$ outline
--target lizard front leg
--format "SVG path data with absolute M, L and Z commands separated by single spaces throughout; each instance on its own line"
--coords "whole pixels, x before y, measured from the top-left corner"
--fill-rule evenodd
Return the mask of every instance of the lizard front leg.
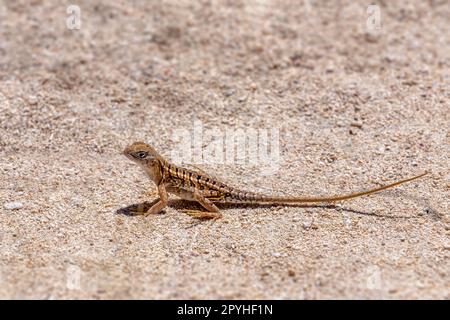
M 162 182 L 158 185 L 159 201 L 144 213 L 144 216 L 147 216 L 151 214 L 156 214 L 160 212 L 163 208 L 167 206 L 168 202 L 168 196 L 166 188 L 166 185 Z

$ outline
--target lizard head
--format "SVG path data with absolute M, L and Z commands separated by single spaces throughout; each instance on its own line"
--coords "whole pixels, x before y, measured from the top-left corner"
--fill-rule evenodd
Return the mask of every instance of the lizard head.
M 158 154 L 154 148 L 147 144 L 143 142 L 136 142 L 125 148 L 123 152 L 126 157 L 139 165 L 149 176 L 154 182 L 158 185 L 162 178 L 161 167 L 161 163 L 165 161 L 163 157 Z
M 138 163 L 142 165 L 150 165 L 157 160 L 161 158 L 154 148 L 147 144 L 143 142 L 136 142 L 125 148 L 124 152 L 123 152 L 126 157 L 133 161 Z

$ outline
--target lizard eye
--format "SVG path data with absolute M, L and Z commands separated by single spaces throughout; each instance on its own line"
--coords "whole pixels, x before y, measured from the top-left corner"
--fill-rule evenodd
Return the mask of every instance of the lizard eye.
M 137 153 L 137 157 L 141 159 L 145 158 L 148 154 L 148 153 L 144 151 L 141 151 Z

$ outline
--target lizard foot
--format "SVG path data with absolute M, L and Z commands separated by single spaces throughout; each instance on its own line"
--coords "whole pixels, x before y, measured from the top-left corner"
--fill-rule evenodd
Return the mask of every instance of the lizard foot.
M 192 217 L 199 219 L 211 219 L 215 220 L 220 218 L 221 216 L 221 214 L 217 212 L 209 212 L 197 210 L 181 210 L 185 213 L 191 216 Z

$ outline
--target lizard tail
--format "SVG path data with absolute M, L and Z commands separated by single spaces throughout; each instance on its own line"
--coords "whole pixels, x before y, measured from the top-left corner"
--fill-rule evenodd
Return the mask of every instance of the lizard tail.
M 340 196 L 320 197 L 284 197 L 264 196 L 260 196 L 257 200 L 262 202 L 271 203 L 309 203 L 328 202 L 332 202 L 337 201 L 346 200 L 359 197 L 372 194 L 380 191 L 392 188 L 398 185 L 418 179 L 428 174 L 428 171 L 414 177 L 402 180 L 386 185 L 376 188 L 364 191 Z

